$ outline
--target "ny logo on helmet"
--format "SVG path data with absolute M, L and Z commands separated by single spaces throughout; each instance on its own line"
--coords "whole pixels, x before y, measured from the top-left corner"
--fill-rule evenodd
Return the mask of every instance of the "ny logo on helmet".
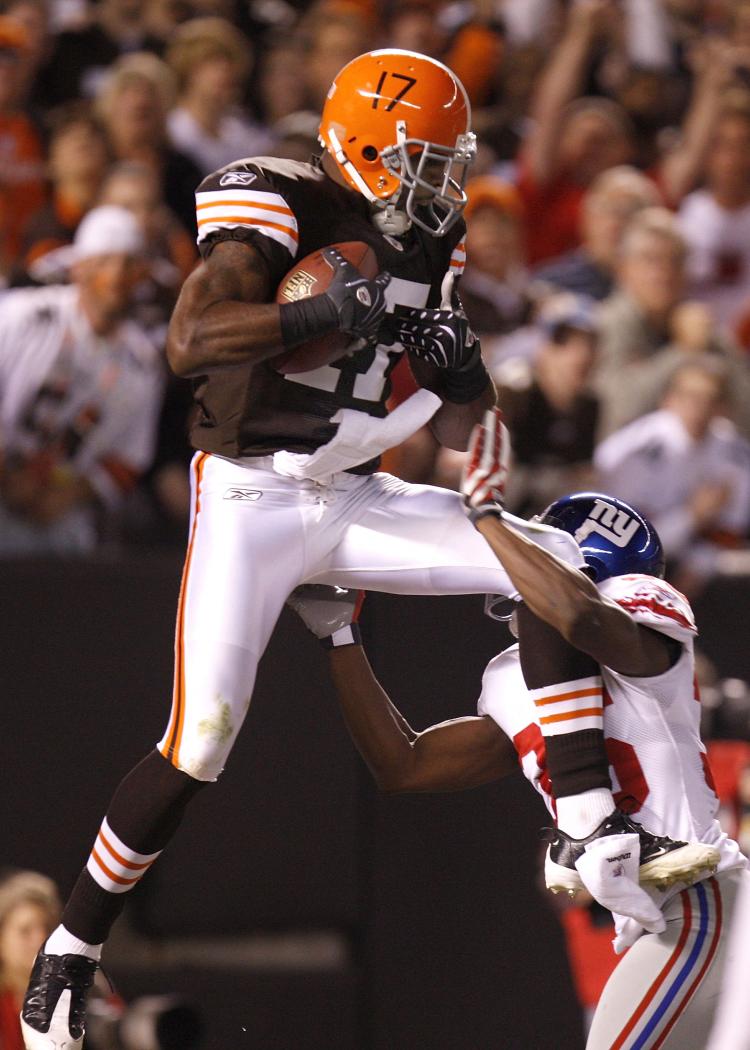
M 574 535 L 575 540 L 580 543 L 593 533 L 597 533 L 620 548 L 625 548 L 634 537 L 640 526 L 639 520 L 600 499 L 596 499 L 588 517 L 576 531 Z

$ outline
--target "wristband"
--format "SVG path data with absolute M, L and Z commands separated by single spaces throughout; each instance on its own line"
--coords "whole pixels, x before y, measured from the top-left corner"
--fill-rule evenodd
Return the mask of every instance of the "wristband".
M 316 337 L 338 329 L 338 314 L 333 302 L 324 294 L 317 295 L 287 303 L 279 304 L 280 322 L 282 339 L 285 349 L 291 349 Z
M 468 403 L 479 398 L 491 381 L 490 376 L 483 361 L 479 341 L 477 340 L 469 358 L 461 367 L 453 369 L 441 369 L 442 386 L 441 393 L 446 400 L 458 404 Z
M 321 640 L 326 649 L 331 649 L 351 645 L 361 645 L 362 643 L 360 628 L 356 622 L 334 631 L 333 634 Z
M 481 519 L 490 516 L 502 520 L 503 508 L 498 502 L 487 502 L 476 508 L 466 505 L 466 513 L 469 519 L 475 527 Z

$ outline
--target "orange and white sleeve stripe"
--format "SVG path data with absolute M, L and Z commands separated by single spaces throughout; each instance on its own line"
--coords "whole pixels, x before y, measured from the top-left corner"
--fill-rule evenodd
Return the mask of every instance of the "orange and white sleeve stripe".
M 281 195 L 266 191 L 233 188 L 221 191 L 200 191 L 196 193 L 196 203 L 199 245 L 210 234 L 223 229 L 247 228 L 272 239 L 287 249 L 293 257 L 296 253 L 299 239 L 297 221 L 291 209 Z
M 590 729 L 603 729 L 603 693 L 601 677 L 597 675 L 581 679 L 530 690 L 529 693 L 535 705 L 537 720 L 544 736 L 560 735 Z
M 465 267 L 466 257 L 466 246 L 465 241 L 460 241 L 453 250 L 450 260 L 449 268 L 450 272 L 455 274 L 458 278 L 463 272 Z
M 105 818 L 102 824 L 87 863 L 87 870 L 94 880 L 105 890 L 112 893 L 124 893 L 135 887 L 142 877 L 162 851 L 149 855 L 143 855 L 127 847 L 114 833 Z

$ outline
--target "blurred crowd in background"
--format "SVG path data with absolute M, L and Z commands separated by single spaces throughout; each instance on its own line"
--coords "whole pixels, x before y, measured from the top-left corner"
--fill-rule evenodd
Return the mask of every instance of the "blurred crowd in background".
M 567 491 L 596 487 L 634 503 L 653 520 L 665 543 L 673 582 L 694 597 L 718 573 L 750 569 L 750 0 L 105 0 L 1 0 L 0 5 L 0 557 L 143 547 L 182 547 L 188 514 L 190 383 L 170 377 L 163 352 L 168 321 L 182 282 L 196 262 L 194 192 L 203 175 L 244 156 L 267 155 L 306 160 L 317 150 L 318 117 L 327 89 L 342 65 L 377 45 L 417 50 L 445 61 L 461 77 L 471 98 L 480 153 L 468 190 L 466 267 L 460 289 L 513 435 L 515 461 L 509 509 L 530 516 Z M 704 704 L 726 828 L 750 848 L 750 696 L 746 684 L 704 668 Z M 2 960 L 11 938 L 16 938 L 21 973 L 58 907 L 53 886 L 23 875 L 0 892 L 0 1028 L 26 981 Z M 463 455 L 438 447 L 426 429 L 386 456 L 385 468 L 411 481 L 457 486 Z M 567 916 L 573 957 L 593 958 L 588 931 L 599 937 L 606 964 L 576 967 L 582 1002 L 594 1002 L 611 961 L 609 928 L 597 935 L 598 916 L 577 910 Z M 409 394 L 413 381 L 404 361 L 393 374 L 394 404 Z M 26 923 L 19 933 L 8 920 L 11 910 Z
M 464 81 L 473 105 L 480 155 L 468 189 L 468 257 L 461 290 L 513 432 L 516 462 L 510 509 L 530 515 L 567 490 L 598 486 L 635 503 L 657 523 L 671 559 L 675 581 L 693 594 L 747 545 L 750 522 L 750 2 L 740 0 L 487 0 L 473 2 L 341 0 L 98 0 L 4 0 L 0 17 L 0 403 L 0 555 L 87 551 L 101 544 L 182 544 L 188 505 L 190 383 L 170 378 L 164 359 L 165 328 L 181 283 L 196 261 L 193 191 L 203 175 L 242 156 L 271 155 L 306 160 L 317 148 L 318 113 L 332 78 L 351 57 L 379 45 L 419 50 L 447 62 Z M 386 467 L 407 479 L 456 486 L 462 456 L 437 447 L 426 430 L 387 457 Z M 394 400 L 407 395 L 412 379 L 404 362 L 394 375 Z M 111 209 L 86 229 L 81 220 L 101 204 Z M 123 208 L 135 218 L 140 233 L 125 228 Z

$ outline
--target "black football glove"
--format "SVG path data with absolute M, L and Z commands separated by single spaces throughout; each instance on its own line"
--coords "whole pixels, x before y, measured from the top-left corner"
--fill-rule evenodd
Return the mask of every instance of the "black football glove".
M 322 256 L 334 271 L 334 276 L 329 286 L 322 294 L 332 305 L 336 312 L 338 329 L 369 342 L 376 338 L 380 324 L 386 311 L 385 289 L 390 282 L 392 276 L 384 270 L 371 280 L 367 278 L 336 249 L 330 247 L 323 250 Z
M 460 369 L 472 361 L 477 341 L 464 312 L 450 309 L 419 309 L 397 306 L 391 331 L 404 348 L 439 368 Z

